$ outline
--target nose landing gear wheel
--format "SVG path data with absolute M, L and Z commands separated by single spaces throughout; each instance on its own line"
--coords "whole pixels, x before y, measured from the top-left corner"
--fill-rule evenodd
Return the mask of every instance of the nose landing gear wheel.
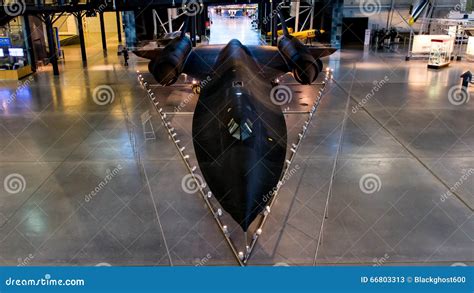
M 192 85 L 192 90 L 194 94 L 198 94 L 199 95 L 201 90 L 199 85 L 195 84 Z

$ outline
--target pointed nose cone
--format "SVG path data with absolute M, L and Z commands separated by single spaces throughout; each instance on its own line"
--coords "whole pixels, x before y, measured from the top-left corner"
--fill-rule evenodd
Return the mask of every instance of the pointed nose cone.
M 257 156 L 259 152 L 252 152 L 242 147 L 238 147 L 229 150 L 217 164 L 211 167 L 205 168 L 204 173 L 211 190 L 215 190 L 214 194 L 219 201 L 221 205 L 245 231 L 269 203 L 274 188 L 277 184 L 282 168 L 279 163 L 270 163 L 267 158 Z
M 246 231 L 255 219 L 267 206 L 281 175 L 286 155 L 286 126 L 284 117 L 279 108 L 274 108 L 263 107 L 254 101 L 252 97 L 239 96 L 239 98 L 222 95 L 203 96 L 208 89 L 206 88 L 199 99 L 193 118 L 193 140 L 195 152 L 200 168 L 209 187 L 225 211 Z
M 244 146 L 233 146 L 221 153 L 221 157 L 214 162 L 205 161 L 202 158 L 207 156 L 202 148 L 202 141 L 194 143 L 201 170 L 211 190 L 221 205 L 245 231 L 268 204 L 273 194 L 274 188 L 277 184 L 282 170 L 285 152 L 284 148 L 276 147 L 272 151 L 271 147 L 260 150 L 270 153 L 277 158 L 283 159 L 273 162 L 267 157 L 259 155 L 261 151 L 253 151 Z M 211 132 L 212 128 L 208 130 Z

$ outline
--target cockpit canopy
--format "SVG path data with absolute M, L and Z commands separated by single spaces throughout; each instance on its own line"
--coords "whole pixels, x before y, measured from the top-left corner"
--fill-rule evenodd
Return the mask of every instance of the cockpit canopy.
M 253 124 L 249 119 L 245 119 L 245 120 L 239 123 L 233 118 L 232 117 L 227 126 L 230 134 L 236 139 L 244 141 L 249 138 L 253 135 Z

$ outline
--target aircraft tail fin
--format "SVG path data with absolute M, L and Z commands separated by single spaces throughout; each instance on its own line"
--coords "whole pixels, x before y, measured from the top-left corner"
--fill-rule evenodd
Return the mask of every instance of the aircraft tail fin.
M 188 29 L 189 20 L 189 16 L 186 16 L 184 23 L 181 30 L 181 36 L 180 36 L 181 38 L 185 37 L 185 35 Z
M 410 17 L 408 22 L 411 27 L 418 19 L 421 15 L 423 11 L 424 11 L 426 7 L 431 6 L 431 1 L 429 0 L 418 0 L 415 4 L 411 6 L 410 13 Z

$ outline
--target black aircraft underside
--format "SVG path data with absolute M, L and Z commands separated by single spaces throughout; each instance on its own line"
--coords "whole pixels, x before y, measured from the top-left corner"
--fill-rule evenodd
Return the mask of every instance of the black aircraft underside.
M 255 218 L 267 204 L 264 199 L 278 182 L 285 162 L 287 138 L 285 120 L 281 108 L 270 101 L 271 84 L 263 79 L 259 73 L 259 68 L 246 48 L 238 40 L 232 40 L 220 53 L 214 69 L 216 78 L 202 89 L 193 118 L 193 143 L 199 165 L 206 181 L 220 203 L 242 227 L 245 232 Z
M 194 113 L 192 131 L 194 148 L 200 169 L 210 189 L 225 211 L 246 231 L 252 222 L 265 208 L 274 188 L 280 179 L 285 162 L 287 139 L 287 133 L 285 119 L 281 107 L 271 102 L 272 81 L 285 73 L 292 72 L 296 80 L 303 84 L 311 84 L 322 70 L 322 62 L 318 59 L 332 54 L 336 49 L 324 47 L 307 47 L 295 38 L 286 33 L 280 40 L 278 48 L 266 46 L 244 46 L 236 39 L 223 46 L 207 46 L 192 48 L 190 41 L 183 32 L 181 36 L 172 40 L 166 47 L 147 51 L 135 51 L 138 56 L 150 59 L 149 70 L 160 84 L 167 86 L 173 84 L 183 72 L 194 78 L 208 81 L 200 90 L 200 94 Z

